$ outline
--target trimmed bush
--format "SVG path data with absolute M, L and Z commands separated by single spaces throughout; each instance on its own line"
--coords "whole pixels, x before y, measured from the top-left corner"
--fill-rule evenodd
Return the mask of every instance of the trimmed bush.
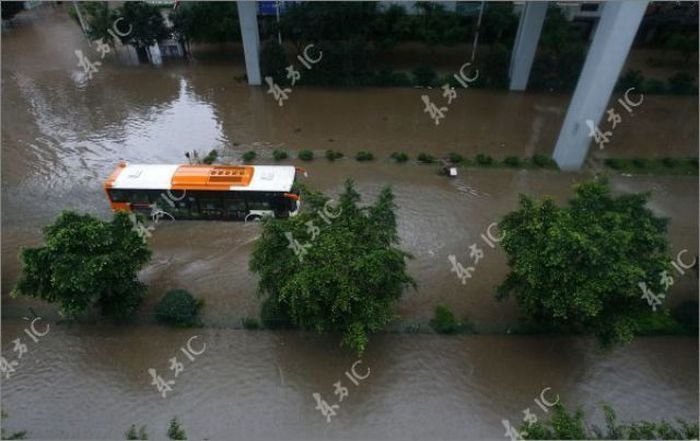
M 444 334 L 453 334 L 460 331 L 460 325 L 451 311 L 445 305 L 438 305 L 435 310 L 435 317 L 430 321 L 430 325 L 437 333 Z
M 402 152 L 393 152 L 390 157 L 398 163 L 403 163 L 407 162 L 409 158 L 408 155 Z
M 298 154 L 298 158 L 305 161 L 309 161 L 313 160 L 314 156 L 313 152 L 310 150 L 301 150 Z
M 197 315 L 202 303 L 194 298 L 188 291 L 181 289 L 176 289 L 167 292 L 157 305 L 155 309 L 155 317 L 158 322 L 174 326 L 183 327 L 192 327 L 199 324 Z
M 260 328 L 260 324 L 258 320 L 255 318 L 243 318 L 242 321 L 242 327 L 248 330 L 256 330 Z
M 330 161 L 334 161 L 343 157 L 343 153 L 334 150 L 328 149 L 330 150 L 326 150 L 325 155 L 326 158 Z
M 677 159 L 669 157 L 665 157 L 661 159 L 662 164 L 667 167 L 671 168 L 675 167 L 679 165 L 679 161 Z
M 201 161 L 205 164 L 213 164 L 218 158 L 218 152 L 216 149 L 212 149 Z
M 634 167 L 640 168 L 643 169 L 647 168 L 649 164 L 649 160 L 645 158 L 641 158 L 637 157 L 632 159 L 632 163 Z
M 532 158 L 532 163 L 536 166 L 542 168 L 550 167 L 551 168 L 555 168 L 556 164 L 554 160 L 548 156 L 543 154 L 537 153 Z
M 426 153 L 419 153 L 417 157 L 417 160 L 422 163 L 427 163 L 425 164 L 433 163 L 435 162 L 435 158 L 431 155 Z
M 457 164 L 461 163 L 465 160 L 463 156 L 459 154 L 454 152 L 450 152 L 448 156 L 448 159 L 450 163 Z
M 358 161 L 369 161 L 374 159 L 373 153 L 365 151 L 361 151 L 356 154 L 355 159 Z
M 288 154 L 286 151 L 282 150 L 274 150 L 273 153 L 273 158 L 276 162 L 277 161 L 283 160 L 288 158 Z
M 518 157 L 514 156 L 509 156 L 505 158 L 504 163 L 505 164 L 510 167 L 516 168 L 521 166 L 522 162 Z
M 488 155 L 481 154 L 477 154 L 476 157 L 476 164 L 480 166 L 490 166 L 494 164 L 494 161 L 492 157 Z
M 696 93 L 697 89 L 695 85 L 694 77 L 687 73 L 683 72 L 677 72 L 667 80 L 668 84 L 668 92 L 672 94 L 684 95 Z
M 170 421 L 170 425 L 167 434 L 169 439 L 174 440 L 187 440 L 187 436 L 185 430 L 179 422 L 176 417 L 172 417 L 174 418 Z
M 614 158 L 609 158 L 604 161 L 605 165 L 612 169 L 619 170 L 623 168 L 623 163 L 620 159 Z
M 253 161 L 256 157 L 257 155 L 255 151 L 248 151 L 242 154 L 242 160 L 247 163 Z
M 428 87 L 432 85 L 435 81 L 436 77 L 436 73 L 428 64 L 422 64 L 415 68 L 412 72 L 415 84 L 419 86 Z

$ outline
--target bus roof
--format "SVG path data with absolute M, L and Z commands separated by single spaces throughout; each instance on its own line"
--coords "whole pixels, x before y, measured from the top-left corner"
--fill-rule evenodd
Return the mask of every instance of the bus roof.
M 237 166 L 215 165 L 177 165 L 155 164 L 129 164 L 122 162 L 103 185 L 108 189 L 174 190 L 204 190 L 290 192 L 295 178 L 295 166 Z

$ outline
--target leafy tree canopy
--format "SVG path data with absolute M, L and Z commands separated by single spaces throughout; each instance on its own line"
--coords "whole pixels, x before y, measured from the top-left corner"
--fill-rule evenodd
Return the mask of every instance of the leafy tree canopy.
M 120 318 L 128 318 L 138 306 L 145 291 L 145 286 L 137 278 L 137 272 L 150 260 L 151 252 L 136 231 L 126 213 L 117 213 L 109 223 L 88 215 L 80 215 L 73 212 L 63 212 L 55 222 L 44 229 L 45 246 L 23 249 L 20 257 L 23 264 L 23 272 L 13 291 L 13 295 L 27 295 L 60 304 L 61 312 L 69 316 L 75 316 L 85 311 L 95 303 L 104 315 Z
M 608 404 L 603 404 L 603 411 L 605 415 L 606 425 L 605 430 L 593 425 L 590 431 L 584 421 L 584 414 L 581 408 L 572 413 L 568 412 L 560 402 L 554 406 L 552 415 L 548 421 L 538 421 L 530 425 L 524 424 L 518 429 L 525 439 L 539 440 L 588 439 L 621 440 L 631 439 L 642 440 L 656 440 L 660 439 L 687 440 L 698 439 L 698 423 L 689 423 L 677 418 L 678 427 L 664 421 L 658 422 L 638 421 L 625 424 L 619 424 L 614 410 Z
M 211 43 L 222 43 L 228 41 L 240 41 L 241 37 L 236 2 L 226 1 L 198 1 L 194 2 L 181 2 L 171 16 L 175 31 L 189 41 Z
M 550 197 L 538 202 L 522 195 L 519 209 L 505 216 L 499 226 L 505 234 L 502 244 L 508 256 L 510 272 L 499 290 L 498 299 L 514 295 L 526 319 L 555 329 L 594 334 L 603 346 L 630 341 L 637 326 L 636 321 L 651 308 L 641 297 L 640 282 L 645 282 L 654 293 L 663 292 L 658 275 L 669 268 L 669 260 L 665 255 L 667 244 L 665 237 L 667 220 L 655 216 L 646 206 L 650 194 L 635 194 L 612 197 L 607 182 L 602 181 L 585 183 L 576 187 L 574 197 L 566 207 L 558 207 Z
M 334 209 L 327 197 L 316 193 L 305 193 L 305 211 L 287 220 L 265 220 L 262 234 L 255 246 L 250 266 L 252 270 L 260 275 L 259 290 L 264 297 L 263 318 L 271 311 L 301 328 L 324 332 L 339 332 L 343 333 L 342 344 L 360 353 L 366 348 L 369 334 L 383 328 L 393 317 L 392 306 L 407 286 L 415 286 L 415 282 L 406 272 L 406 259 L 411 256 L 396 247 L 398 237 L 396 224 L 394 196 L 389 188 L 384 188 L 373 206 L 359 207 L 360 197 L 349 180 Z M 297 240 L 301 246 L 308 244 L 301 260 L 290 247 L 290 239 Z M 321 212 L 336 216 L 328 225 L 321 216 Z M 320 230 L 313 232 L 309 222 Z
M 137 2 L 127 1 L 120 9 L 117 14 L 124 17 L 125 26 L 132 26 L 132 31 L 127 36 L 121 37 L 124 42 L 133 44 L 139 47 L 150 46 L 170 36 L 170 32 L 166 26 L 159 7 L 143 2 Z
M 24 10 L 24 1 L 2 1 L 0 4 L 0 12 L 2 20 L 8 20 L 12 19 L 15 15 Z

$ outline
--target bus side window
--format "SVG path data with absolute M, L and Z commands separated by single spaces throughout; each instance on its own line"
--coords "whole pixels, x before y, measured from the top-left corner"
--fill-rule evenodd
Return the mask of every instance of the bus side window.
M 248 203 L 248 209 L 251 210 L 271 210 L 271 205 L 269 201 L 261 200 L 249 200 Z
M 109 191 L 111 201 L 117 203 L 129 202 L 129 193 L 127 190 L 111 189 Z
M 134 191 L 130 196 L 130 202 L 136 204 L 146 204 L 146 205 L 150 204 L 149 196 L 147 192 L 145 191 Z

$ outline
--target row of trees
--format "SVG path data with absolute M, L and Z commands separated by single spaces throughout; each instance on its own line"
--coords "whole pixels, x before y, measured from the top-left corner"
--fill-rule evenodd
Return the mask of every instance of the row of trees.
M 605 180 L 579 184 L 567 206 L 559 206 L 551 199 L 536 200 L 522 195 L 519 208 L 505 216 L 499 224 L 511 271 L 496 292 L 499 301 L 511 296 L 517 301 L 524 320 L 544 331 L 594 335 L 604 347 L 630 342 L 649 315 L 650 307 L 640 294 L 639 282 L 644 282 L 653 293 L 665 291 L 658 275 L 670 269 L 666 236 L 667 221 L 646 208 L 650 194 L 632 194 L 613 197 Z M 306 210 L 289 220 L 271 219 L 265 221 L 251 258 L 250 269 L 259 276 L 259 291 L 263 299 L 262 320 L 269 327 L 292 327 L 342 335 L 342 344 L 359 353 L 366 349 L 370 334 L 381 330 L 394 318 L 392 309 L 406 288 L 416 286 L 405 267 L 410 255 L 398 248 L 395 199 L 389 187 L 381 191 L 375 205 L 363 206 L 351 181 L 347 182 L 331 217 L 327 196 L 305 190 Z M 45 246 L 22 250 L 23 272 L 12 293 L 27 295 L 58 303 L 64 316 L 75 317 L 96 306 L 104 315 L 122 319 L 133 315 L 146 290 L 137 277 L 137 272 L 148 262 L 151 253 L 125 213 L 117 213 L 110 222 L 68 212 L 45 229 Z M 185 292 L 170 291 L 156 311 L 163 322 L 186 326 L 197 324 L 196 312 L 202 304 Z M 697 328 L 697 312 L 687 320 Z
M 91 40 L 102 39 L 104 43 L 113 44 L 113 36 L 117 36 L 123 44 L 131 44 L 137 47 L 147 47 L 172 36 L 171 32 L 166 25 L 163 16 L 159 7 L 145 2 L 133 2 L 129 1 L 116 8 L 110 8 L 108 2 L 80 2 L 81 7 L 84 11 L 88 29 L 87 34 Z

